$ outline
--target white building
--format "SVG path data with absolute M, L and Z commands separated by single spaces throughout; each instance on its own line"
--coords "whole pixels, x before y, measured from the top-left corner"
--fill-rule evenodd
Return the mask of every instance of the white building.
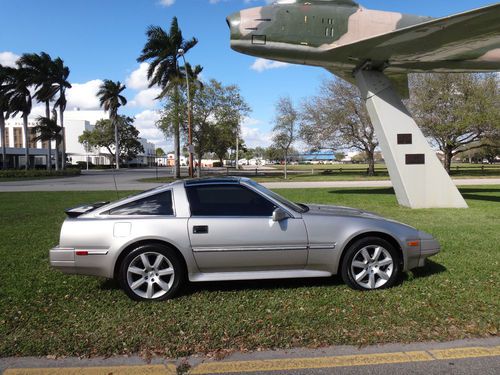
M 8 168 L 20 168 L 24 167 L 26 163 L 25 154 L 25 146 L 26 146 L 23 126 L 23 122 L 21 118 L 15 118 L 6 121 L 5 134 L 6 158 L 6 163 Z M 49 158 L 48 151 L 48 142 L 34 141 L 36 135 L 32 128 L 37 125 L 34 121 L 30 119 L 28 125 L 30 131 L 28 140 L 29 146 L 30 164 L 31 166 L 40 167 L 46 166 Z M 52 149 L 52 163 L 54 163 L 55 153 Z M 55 148 L 55 142 L 52 142 L 52 147 Z M 0 144 L 1 146 L 4 140 L 0 139 Z
M 144 150 L 144 152 L 140 154 L 134 159 L 128 162 L 129 165 L 134 166 L 154 166 L 156 159 L 156 148 L 154 144 L 148 141 L 144 138 L 140 138 L 138 139 L 142 146 Z
M 111 164 L 111 156 L 106 148 L 97 149 L 93 148 L 86 150 L 83 144 L 78 141 L 79 136 L 86 130 L 92 130 L 96 122 L 101 119 L 106 119 L 110 117 L 103 111 L 83 111 L 76 110 L 72 111 L 65 111 L 64 116 L 64 122 L 66 145 L 66 153 L 68 163 L 75 165 L 79 162 L 89 162 L 95 165 L 107 165 Z M 23 122 L 21 118 L 14 118 L 6 121 L 6 144 L 7 164 L 9 168 L 22 168 L 25 164 L 25 144 L 24 137 Z M 35 120 L 30 118 L 28 124 L 30 130 L 29 139 L 29 143 L 30 165 L 42 168 L 47 165 L 48 156 L 48 142 L 34 141 L 36 135 L 33 129 L 37 124 Z M 144 149 L 144 153 L 139 156 L 129 164 L 146 166 L 154 164 L 155 150 L 155 145 L 142 138 L 138 138 Z M 52 163 L 54 166 L 55 160 L 55 141 L 52 141 Z M 0 146 L 2 141 L 0 138 Z

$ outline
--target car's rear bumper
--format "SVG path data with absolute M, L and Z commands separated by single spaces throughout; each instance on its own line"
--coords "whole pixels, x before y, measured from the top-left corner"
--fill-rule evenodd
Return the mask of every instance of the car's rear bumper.
M 62 272 L 69 274 L 77 274 L 94 276 L 111 277 L 113 276 L 111 260 L 106 249 L 81 250 L 79 249 L 56 246 L 49 251 L 49 260 L 52 267 Z

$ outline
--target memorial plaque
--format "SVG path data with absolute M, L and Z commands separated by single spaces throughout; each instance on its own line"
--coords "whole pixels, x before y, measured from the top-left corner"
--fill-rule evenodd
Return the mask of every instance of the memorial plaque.
M 409 165 L 420 165 L 425 164 L 425 154 L 406 154 L 406 164 Z
M 412 144 L 412 134 L 397 134 L 397 143 L 401 145 Z

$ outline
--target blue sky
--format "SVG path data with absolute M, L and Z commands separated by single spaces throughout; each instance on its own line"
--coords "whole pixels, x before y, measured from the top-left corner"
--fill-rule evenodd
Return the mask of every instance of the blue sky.
M 154 122 L 158 115 L 153 101 L 154 91 L 147 90 L 142 81 L 142 71 L 136 60 L 145 42 L 145 30 L 148 25 L 159 25 L 168 29 L 173 16 L 177 16 L 185 38 L 196 37 L 200 42 L 187 56 L 188 62 L 204 66 L 203 79 L 214 78 L 228 84 L 238 84 L 243 94 L 253 111 L 243 125 L 243 135 L 250 146 L 267 145 L 274 115 L 274 105 L 280 96 L 289 95 L 297 104 L 306 96 L 314 94 L 323 79 L 330 75 L 320 68 L 287 65 L 277 68 L 258 71 L 251 68 L 257 59 L 236 53 L 229 48 L 229 33 L 225 20 L 226 16 L 242 8 L 265 4 L 267 1 L 255 0 L 27 0 L 20 1 L 0 0 L 3 15 L 0 33 L 0 63 L 6 64 L 22 53 L 46 51 L 53 56 L 60 56 L 71 69 L 70 79 L 75 88 L 70 94 L 69 108 L 97 109 L 97 102 L 93 95 L 102 79 L 119 80 L 126 83 L 129 88 L 126 93 L 130 103 L 123 111 L 137 117 L 137 125 L 143 135 L 157 144 L 169 149 L 170 145 L 154 127 Z M 367 8 L 434 16 L 443 16 L 490 4 L 496 1 L 468 0 L 435 0 L 431 1 L 411 0 L 368 0 L 360 2 Z

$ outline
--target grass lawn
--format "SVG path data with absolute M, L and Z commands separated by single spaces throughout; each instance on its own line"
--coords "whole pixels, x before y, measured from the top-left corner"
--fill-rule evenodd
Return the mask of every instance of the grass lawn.
M 352 206 L 378 212 L 430 232 L 440 240 L 444 250 L 424 268 L 409 273 L 401 284 L 389 290 L 365 293 L 350 290 L 336 278 L 324 279 L 192 284 L 180 298 L 162 303 L 138 303 L 130 301 L 114 282 L 98 278 L 70 276 L 51 270 L 48 264 L 48 249 L 58 242 L 59 229 L 64 217 L 63 209 L 79 203 L 114 199 L 115 192 L 17 193 L 0 193 L 0 345 L 0 356 L 33 355 L 70 355 L 83 356 L 139 353 L 146 356 L 155 354 L 175 357 L 198 353 L 213 353 L 222 355 L 233 350 L 251 350 L 261 348 L 317 347 L 338 344 L 366 345 L 375 343 L 457 339 L 498 335 L 500 322 L 500 186 L 461 188 L 470 206 L 469 210 L 411 210 L 398 207 L 392 189 L 308 189 L 284 190 L 279 192 L 296 201 L 326 203 Z
M 289 173 L 287 181 L 284 178 L 283 166 L 279 165 L 275 165 L 269 166 L 273 169 L 257 169 L 258 176 L 255 175 L 255 169 L 247 169 L 242 173 L 258 182 L 286 182 L 284 181 L 297 182 L 330 181 L 359 181 L 390 180 L 385 164 L 376 164 L 375 169 L 375 175 L 370 177 L 366 175 L 367 168 L 367 164 L 335 164 L 333 165 L 294 165 L 288 166 Z M 500 165 L 462 164 L 452 164 L 451 177 L 455 179 L 480 178 L 478 179 L 500 178 Z M 161 177 L 157 178 L 148 178 L 139 180 L 139 182 L 152 183 L 168 183 L 175 180 L 171 177 Z M 208 174 L 216 176 L 215 172 L 208 170 L 203 170 L 203 176 Z M 234 169 L 229 172 L 233 173 Z

